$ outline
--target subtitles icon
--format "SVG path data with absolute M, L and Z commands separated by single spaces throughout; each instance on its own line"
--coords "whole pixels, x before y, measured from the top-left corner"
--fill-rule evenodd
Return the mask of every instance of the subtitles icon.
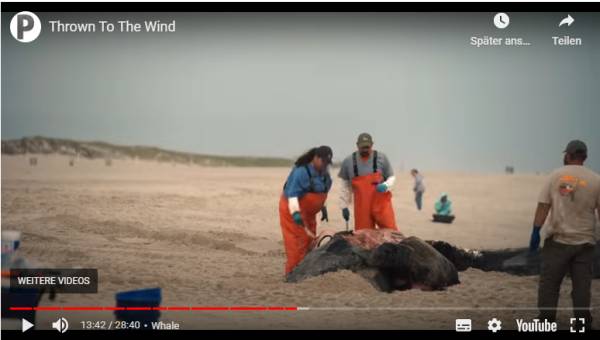
M 455 322 L 455 328 L 456 332 L 471 332 L 472 328 L 472 320 L 470 319 L 456 319 Z
M 65 333 L 68 329 L 69 325 L 67 320 L 64 318 L 59 318 L 56 322 L 52 323 L 52 328 L 57 330 L 61 333 Z

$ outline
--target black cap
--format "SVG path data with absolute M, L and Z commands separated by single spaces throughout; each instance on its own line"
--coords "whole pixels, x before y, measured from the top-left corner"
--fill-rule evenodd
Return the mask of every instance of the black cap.
M 368 147 L 373 145 L 373 140 L 371 135 L 367 133 L 362 133 L 358 136 L 357 143 L 358 147 Z
M 570 154 L 580 153 L 587 154 L 587 148 L 586 144 L 582 141 L 578 140 L 573 140 L 569 142 L 564 151 L 565 153 Z
M 332 158 L 333 156 L 332 149 L 328 146 L 323 145 L 323 146 L 318 147 L 316 151 L 315 150 L 315 155 L 322 159 L 324 161 L 328 164 L 332 164 Z

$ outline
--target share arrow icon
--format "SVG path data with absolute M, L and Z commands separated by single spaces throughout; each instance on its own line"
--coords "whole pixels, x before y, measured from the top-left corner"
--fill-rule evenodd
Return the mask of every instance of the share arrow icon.
M 566 18 L 562 19 L 558 26 L 559 27 L 560 27 L 566 24 L 567 26 L 571 26 L 571 24 L 575 21 L 573 17 L 570 16 L 570 13 Z
M 34 326 L 34 324 L 33 324 L 27 320 L 23 318 L 22 321 L 22 332 L 24 332 L 28 330 Z

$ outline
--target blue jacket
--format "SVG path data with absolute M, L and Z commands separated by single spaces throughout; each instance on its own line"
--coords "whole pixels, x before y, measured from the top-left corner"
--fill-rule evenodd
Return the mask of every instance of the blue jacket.
M 328 193 L 332 185 L 332 179 L 328 171 L 323 174 L 317 171 L 311 163 L 305 166 L 294 167 L 291 171 L 284 187 L 284 194 L 287 198 L 294 197 L 301 197 L 308 192 L 323 193 Z

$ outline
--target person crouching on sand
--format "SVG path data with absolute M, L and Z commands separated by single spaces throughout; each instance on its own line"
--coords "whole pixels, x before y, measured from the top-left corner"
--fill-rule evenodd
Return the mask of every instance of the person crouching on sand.
M 306 254 L 311 241 L 315 238 L 317 225 L 316 216 L 318 212 L 322 212 L 322 220 L 328 219 L 325 203 L 328 193 L 332 185 L 332 179 L 327 168 L 332 163 L 332 149 L 326 145 L 311 149 L 297 159 L 290 173 L 284 186 L 279 205 L 279 211 L 280 221 L 287 260 L 285 266 L 285 275 L 289 274 L 302 260 Z
M 438 201 L 436 201 L 434 207 L 436 215 L 443 216 L 451 216 L 452 214 L 452 203 L 449 198 L 447 193 L 442 193 Z

